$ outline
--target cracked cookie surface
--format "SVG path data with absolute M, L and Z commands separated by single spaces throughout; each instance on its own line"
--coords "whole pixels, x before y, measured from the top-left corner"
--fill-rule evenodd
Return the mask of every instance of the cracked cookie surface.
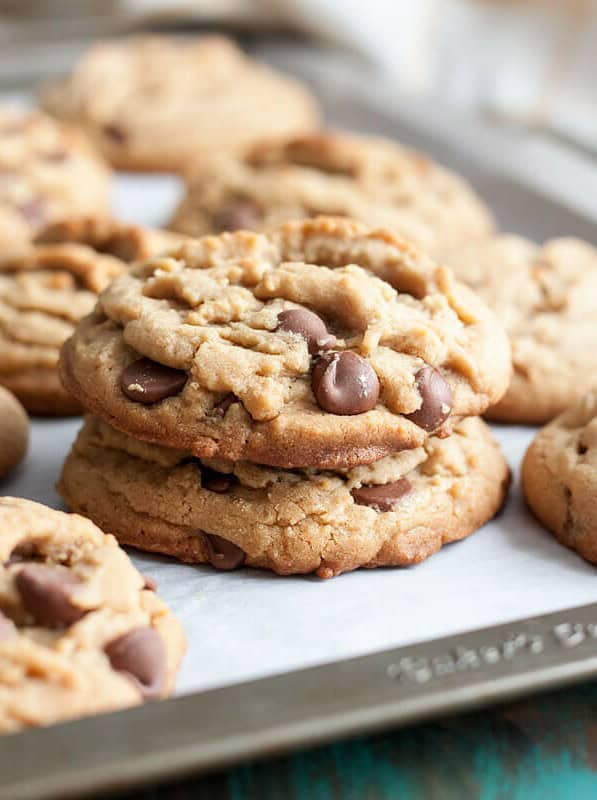
M 171 223 L 173 229 L 195 236 L 242 228 L 266 232 L 282 222 L 322 215 L 342 215 L 376 227 L 386 227 L 431 252 L 440 252 L 444 248 L 489 235 L 493 229 L 493 218 L 487 207 L 464 180 L 420 154 L 391 141 L 336 133 L 321 133 L 259 144 L 243 156 L 220 156 L 197 165 L 188 177 L 186 193 Z
M 230 40 L 216 36 L 191 39 L 148 36 L 98 43 L 86 53 L 71 76 L 42 90 L 40 100 L 46 110 L 83 128 L 110 162 L 118 168 L 166 171 L 184 170 L 193 162 L 214 151 L 236 151 L 263 137 L 308 131 L 317 127 L 319 119 L 317 103 L 306 87 L 297 81 L 245 56 Z
M 56 415 L 80 413 L 80 406 L 63 388 L 58 375 L 57 364 L 61 345 L 73 331 L 77 322 L 93 309 L 99 292 L 133 260 L 145 258 L 165 248 L 180 238 L 166 232 L 146 230 L 102 217 L 78 217 L 50 225 L 40 232 L 33 243 L 13 250 L 4 250 L 0 257 L 0 383 L 10 389 L 31 413 Z
M 373 231 L 349 220 L 321 219 L 285 225 L 268 235 L 240 232 L 188 242 L 161 258 L 152 259 L 115 280 L 101 296 L 95 312 L 83 321 L 62 349 L 61 372 L 64 383 L 85 408 L 136 438 L 191 451 L 199 457 L 220 457 L 286 467 L 351 465 L 373 461 L 395 450 L 419 446 L 432 433 L 446 435 L 457 417 L 481 413 L 505 391 L 511 373 L 508 341 L 495 317 L 474 294 L 453 279 L 452 273 L 385 230 Z
M 123 543 L 171 555 L 188 562 L 207 562 L 222 570 L 246 565 L 273 570 L 281 575 L 315 572 L 324 579 L 363 566 L 405 566 L 423 561 L 447 543 L 469 536 L 495 514 L 505 500 L 509 478 L 509 469 L 487 426 L 478 417 L 460 421 L 448 439 L 429 438 L 423 447 L 397 453 L 372 464 L 338 471 L 284 470 L 243 462 L 191 458 L 188 453 L 141 442 L 113 429 L 93 416 L 88 418 L 65 464 L 59 488 L 67 504 L 112 531 Z
M 593 388 L 579 401 L 539 431 L 525 455 L 522 468 L 522 482 L 526 501 L 535 515 L 557 538 L 563 544 L 577 551 L 587 560 L 597 563 L 597 389 Z
M 551 240 L 540 246 L 518 236 L 503 235 L 482 243 L 475 243 L 447 254 L 447 260 L 459 279 L 468 284 L 493 308 L 509 336 L 512 349 L 513 373 L 511 383 L 504 397 L 488 411 L 487 417 L 498 421 L 538 424 L 547 422 L 584 394 L 594 382 L 597 358 L 597 249 L 580 240 L 565 238 Z
M 163 697 L 172 692 L 177 670 L 185 648 L 184 636 L 178 622 L 111 536 L 103 534 L 90 520 L 61 512 L 27 500 L 4 497 L 0 499 L 0 733 L 10 733 L 26 727 L 51 724 L 59 721 L 136 705 L 147 699 Z
M 99 155 L 81 133 L 39 112 L 26 112 L 4 106 L 0 111 L 0 244 L 13 247 L 17 244 L 25 243 L 45 225 L 70 214 L 108 213 L 109 205 L 110 177 L 108 169 Z

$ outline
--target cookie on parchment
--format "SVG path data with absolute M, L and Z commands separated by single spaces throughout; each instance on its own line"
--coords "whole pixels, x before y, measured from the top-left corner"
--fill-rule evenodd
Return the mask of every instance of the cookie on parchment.
M 110 174 L 103 160 L 81 133 L 39 112 L 22 111 L 11 107 L 1 107 L 0 112 L 0 245 L 4 248 L 25 243 L 47 224 L 70 214 L 106 214 L 109 208 Z
M 80 413 L 80 406 L 63 388 L 58 375 L 57 364 L 60 348 L 79 320 L 93 309 L 99 292 L 134 259 L 142 259 L 162 250 L 180 237 L 162 231 L 149 231 L 102 217 L 77 217 L 48 226 L 39 234 L 34 243 L 13 249 L 5 248 L 0 254 L 0 383 L 12 391 L 31 413 L 46 415 L 58 415 Z
M 504 235 L 453 250 L 446 259 L 459 278 L 477 292 L 496 313 L 509 335 L 512 349 L 513 373 L 510 387 L 501 401 L 487 412 L 487 418 L 506 422 L 540 424 L 547 422 L 584 394 L 595 381 L 597 367 L 597 249 L 579 239 L 563 238 L 550 240 L 541 246 L 517 236 Z
M 6 389 L 0 386 L 0 479 L 4 477 L 21 462 L 24 457 L 28 447 L 30 426 L 27 414 L 15 396 Z
M 317 127 L 319 119 L 317 103 L 307 89 L 297 81 L 249 58 L 230 40 L 217 36 L 192 39 L 147 36 L 98 43 L 85 54 L 71 76 L 41 90 L 41 103 L 51 114 L 79 125 L 90 137 L 111 163 L 118 168 L 140 170 L 181 171 L 208 153 L 238 150 L 262 137 L 309 131 Z
M 459 422 L 448 439 L 429 438 L 423 447 L 393 454 L 373 464 L 339 471 L 301 470 L 288 471 L 242 462 L 191 458 L 188 453 L 143 443 L 113 429 L 96 418 L 89 416 L 65 464 L 59 488 L 67 504 L 113 532 L 122 543 L 171 555 L 188 562 L 208 562 L 218 569 L 231 569 L 244 564 L 273 570 L 281 575 L 315 572 L 324 579 L 363 566 L 404 566 L 422 561 L 448 543 L 468 536 L 493 516 L 505 500 L 509 478 L 508 467 L 486 424 L 476 417 Z
M 178 667 L 185 649 L 184 635 L 178 622 L 111 536 L 103 534 L 92 522 L 79 516 L 65 514 L 28 500 L 6 497 L 0 499 L 0 734 L 135 705 L 146 699 L 164 697 L 172 692 Z
M 186 193 L 171 223 L 173 229 L 195 236 L 235 229 L 268 230 L 283 222 L 323 215 L 341 215 L 375 226 L 385 227 L 435 254 L 446 247 L 489 235 L 494 225 L 491 212 L 464 180 L 421 154 L 407 149 L 392 141 L 337 133 L 315 133 L 311 135 L 270 141 L 256 146 L 243 156 L 223 155 L 199 163 L 188 177 Z
M 535 515 L 557 538 L 561 543 L 577 551 L 587 560 L 597 563 L 597 388 L 593 388 L 579 401 L 540 430 L 526 453 L 522 468 L 522 482 L 526 501 Z
M 101 296 L 96 311 L 82 322 L 61 353 L 61 373 L 65 385 L 85 408 L 136 438 L 187 450 L 200 457 L 219 457 L 287 467 L 352 465 L 374 461 L 395 450 L 420 446 L 431 433 L 445 435 L 459 416 L 478 414 L 500 398 L 510 379 L 510 356 L 507 338 L 494 316 L 470 290 L 455 281 L 451 272 L 392 234 L 343 219 L 321 219 L 287 224 L 268 235 L 241 232 L 191 241 L 120 276 Z

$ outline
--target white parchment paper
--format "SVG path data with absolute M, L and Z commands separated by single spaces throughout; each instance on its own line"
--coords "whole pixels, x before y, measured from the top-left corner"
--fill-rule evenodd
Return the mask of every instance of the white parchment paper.
M 130 552 L 139 569 L 157 579 L 161 595 L 181 618 L 190 644 L 179 679 L 178 692 L 200 690 L 341 659 L 546 612 L 597 601 L 596 569 L 561 546 L 531 518 L 521 499 L 518 481 L 518 465 L 534 430 L 511 427 L 494 428 L 515 475 L 508 507 L 498 518 L 465 541 L 447 547 L 422 565 L 407 569 L 363 570 L 326 581 L 311 577 L 282 578 L 255 570 L 243 569 L 233 573 L 219 573 L 207 567 L 182 565 L 170 559 Z M 0 493 L 27 497 L 61 508 L 61 501 L 53 488 L 81 420 L 40 420 L 33 422 L 31 447 L 26 461 L 14 476 L 0 484 Z M 124 219 L 156 225 L 166 219 L 181 187 L 173 177 L 120 176 L 114 198 L 115 211 Z

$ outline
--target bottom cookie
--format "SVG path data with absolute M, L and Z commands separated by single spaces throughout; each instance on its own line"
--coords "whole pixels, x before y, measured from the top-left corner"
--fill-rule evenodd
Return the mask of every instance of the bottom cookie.
M 535 515 L 556 537 L 563 544 L 575 550 L 588 561 L 597 563 L 597 388 L 539 431 L 526 453 L 522 467 L 522 483 L 526 501 Z
M 185 647 L 184 635 L 178 622 L 154 592 L 149 581 L 139 573 L 113 537 L 102 533 L 92 522 L 77 515 L 69 515 L 23 499 L 0 497 L 0 734 L 140 704 L 143 700 L 170 695 Z
M 171 555 L 189 563 L 211 563 L 215 568 L 230 569 L 243 565 L 270 569 L 282 575 L 314 572 L 325 579 L 359 567 L 404 566 L 421 562 L 447 543 L 464 538 L 479 528 L 499 510 L 506 496 L 510 469 L 484 421 L 473 417 L 457 424 L 452 435 L 446 439 L 430 438 L 423 448 L 396 453 L 375 463 L 342 471 L 284 470 L 242 462 L 194 458 L 185 453 L 136 440 L 89 416 L 65 463 L 59 489 L 67 504 L 116 535 L 122 543 Z

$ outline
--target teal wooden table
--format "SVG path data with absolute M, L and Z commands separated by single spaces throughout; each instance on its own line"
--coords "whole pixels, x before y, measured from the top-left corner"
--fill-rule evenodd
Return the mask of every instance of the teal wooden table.
M 127 800 L 307 800 L 453 800 L 597 800 L 597 682 L 488 710 L 379 735 L 336 744 L 238 768 L 225 773 L 125 795 Z

